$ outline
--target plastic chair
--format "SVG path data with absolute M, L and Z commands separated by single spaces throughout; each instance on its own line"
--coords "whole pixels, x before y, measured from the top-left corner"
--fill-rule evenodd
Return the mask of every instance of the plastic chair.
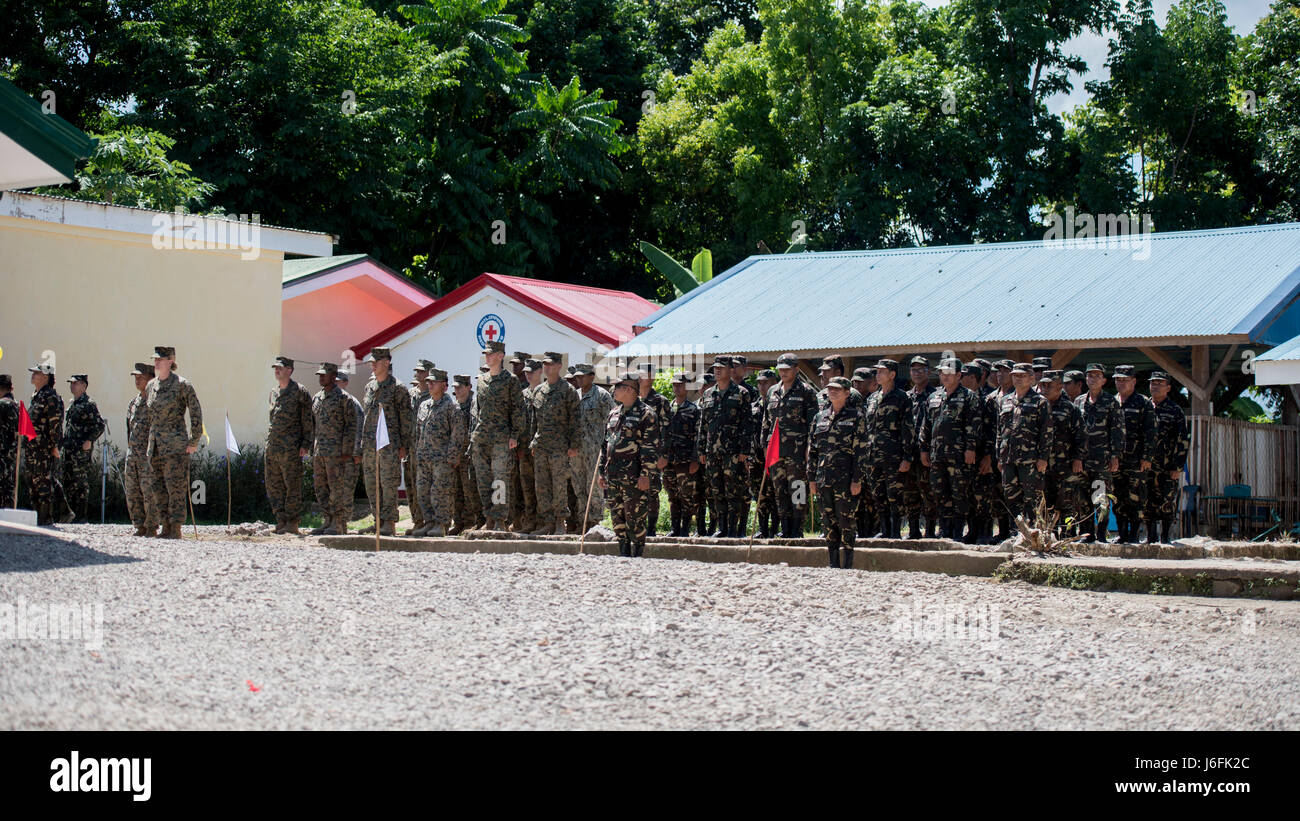
M 1236 512 L 1235 508 L 1229 507 L 1227 511 L 1219 510 L 1217 517 L 1217 524 L 1221 525 L 1226 522 L 1232 532 L 1234 523 L 1236 525 L 1235 530 L 1240 531 L 1245 525 L 1250 517 L 1249 511 L 1242 513 Z M 1243 484 L 1233 484 L 1225 486 L 1223 495 L 1231 499 L 1248 499 L 1251 495 L 1251 486 Z

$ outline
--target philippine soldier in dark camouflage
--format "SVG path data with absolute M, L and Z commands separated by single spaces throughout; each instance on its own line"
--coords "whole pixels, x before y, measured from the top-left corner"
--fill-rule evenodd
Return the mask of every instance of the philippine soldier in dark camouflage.
M 1171 543 L 1174 517 L 1176 512 L 1181 476 L 1185 467 L 1189 444 L 1186 422 L 1183 411 L 1170 396 L 1170 377 L 1166 372 L 1156 371 L 1148 378 L 1155 422 L 1154 442 L 1146 506 L 1147 541 Z
M 752 414 L 744 393 L 730 378 L 731 364 L 729 357 L 720 356 L 715 358 L 713 369 L 716 381 L 714 388 L 706 393 L 701 405 L 701 419 L 697 441 L 699 453 L 718 508 L 719 529 L 712 535 L 722 537 L 743 536 L 746 524 L 739 519 L 748 501 L 748 473 L 747 464 L 752 448 Z
M 777 358 L 777 372 L 781 381 L 768 391 L 762 421 L 762 441 L 765 447 L 775 427 L 778 437 L 779 459 L 771 466 L 768 481 L 772 486 L 780 524 L 780 536 L 787 538 L 802 537 L 809 493 L 806 483 L 808 437 L 819 410 L 818 396 L 811 385 L 799 378 L 797 357 L 792 353 L 786 353 Z
M 138 393 L 129 403 L 126 417 L 127 449 L 123 482 L 129 514 L 136 529 L 135 536 L 156 537 L 160 518 L 152 491 L 152 483 L 147 456 L 149 425 L 145 393 L 148 383 L 154 376 L 154 366 L 144 363 L 136 363 L 132 373 Z
M 888 358 L 879 360 L 875 369 L 878 390 L 869 396 L 864 407 L 864 427 L 866 439 L 869 492 L 874 495 L 880 529 L 877 534 L 884 538 L 901 538 L 901 521 L 904 508 L 904 476 L 913 468 L 910 461 L 915 434 L 911 398 L 896 385 L 898 362 Z
M 595 384 L 595 369 L 590 363 L 579 363 L 574 366 L 580 394 L 579 407 L 579 442 L 578 455 L 573 461 L 571 483 L 577 503 L 572 523 L 575 530 L 600 522 L 605 508 L 604 489 L 595 481 L 600 452 L 603 446 L 606 426 L 610 413 L 617 404 L 607 390 Z
M 361 467 L 367 495 L 372 511 L 378 506 L 378 521 L 373 525 L 379 528 L 380 535 L 394 535 L 398 515 L 398 490 L 401 479 L 401 461 L 406 458 L 413 443 L 413 425 L 409 390 L 391 375 L 391 351 L 386 347 L 373 348 L 366 360 L 372 364 L 373 376 L 367 384 L 362 402 L 364 411 L 362 435 Z M 382 407 L 389 443 L 381 450 L 376 450 L 379 413 Z M 367 527 L 363 532 L 375 532 Z
M 717 503 L 713 495 L 713 490 L 701 462 L 701 470 L 696 484 L 697 490 L 697 512 L 696 533 L 702 537 L 711 536 L 718 527 L 720 522 L 717 510 Z M 715 378 L 712 372 L 706 372 L 700 377 L 701 389 L 695 401 L 697 405 L 702 408 L 705 400 L 715 384 Z
M 985 543 L 1000 542 L 1010 537 L 1013 530 L 1002 484 L 1002 473 L 997 454 L 997 433 L 1002 399 L 1014 393 L 1011 373 L 1014 363 L 1006 359 L 993 363 L 992 376 L 997 385 L 986 395 L 986 420 L 990 421 L 986 442 L 990 450 L 989 471 L 986 475 L 981 464 L 979 475 L 985 477 L 979 484 L 987 501 L 987 514 L 981 539 Z M 998 527 L 996 535 L 993 530 L 994 521 Z
M 765 461 L 768 439 L 764 437 L 764 419 L 767 395 L 778 381 L 777 372 L 772 369 L 763 369 L 756 376 L 757 388 L 756 397 L 751 407 L 752 427 L 755 439 L 750 466 L 752 492 L 756 502 L 756 538 L 769 538 L 778 532 L 779 522 L 773 485 L 767 473 Z
M 1044 494 L 1048 508 L 1057 513 L 1058 529 L 1065 530 L 1076 522 L 1079 516 L 1077 504 L 1079 493 L 1078 487 L 1082 474 L 1083 439 L 1082 435 L 1082 417 L 1078 407 L 1065 396 L 1063 390 L 1063 373 L 1058 370 L 1046 370 L 1040 380 L 1040 391 L 1047 401 L 1053 416 L 1053 434 L 1044 486 Z
M 929 470 L 920 460 L 921 449 L 918 442 L 913 445 L 912 460 L 913 468 L 905 476 L 905 505 L 908 510 L 909 539 L 934 538 L 937 522 L 937 513 L 932 499 L 929 478 Z M 914 356 L 909 364 L 910 384 L 908 395 L 913 404 L 914 425 L 918 438 L 925 424 L 926 410 L 929 397 L 937 388 L 929 382 L 929 362 L 924 356 Z M 924 514 L 926 520 L 924 534 L 921 529 L 921 518 Z
M 565 535 L 569 513 L 567 489 L 574 458 L 578 455 L 579 437 L 579 398 L 576 390 L 560 377 L 563 355 L 557 352 L 546 352 L 541 363 L 545 380 L 531 391 L 532 423 L 535 429 L 531 443 L 536 489 L 537 515 L 540 523 L 531 535 Z
M 155 375 L 146 388 L 146 403 L 150 426 L 148 452 L 155 504 L 162 520 L 161 538 L 181 539 L 181 526 L 185 523 L 189 486 L 189 462 L 202 437 L 203 426 L 201 406 L 191 383 L 173 372 L 175 366 L 175 348 L 168 346 L 155 347 L 154 363 Z M 188 428 L 185 420 L 188 411 Z
M 92 450 L 96 439 L 104 432 L 106 425 L 95 403 L 87 394 L 88 378 L 87 374 L 75 374 L 68 380 L 74 399 L 66 409 L 65 427 L 61 449 L 63 456 L 63 484 L 69 505 L 75 513 L 74 523 L 86 523 L 89 498 L 89 480 L 92 463 Z
M 466 448 L 468 437 L 463 414 L 453 398 L 447 395 L 447 372 L 433 367 L 426 380 L 430 395 L 422 404 L 416 424 L 419 473 L 417 480 L 417 494 L 425 508 L 428 519 L 424 527 L 415 531 L 414 536 L 443 537 L 451 521 L 453 476 L 457 470 Z
M 615 386 L 615 400 L 620 404 L 610 413 L 606 427 L 605 444 L 600 456 L 600 483 L 607 490 L 613 528 L 619 543 L 620 555 L 640 557 L 643 553 L 648 509 L 646 495 L 649 491 L 657 457 L 655 442 L 658 436 L 658 423 L 653 409 L 639 398 L 639 380 L 637 372 L 627 372 Z
M 694 379 L 691 372 L 680 372 L 671 379 L 675 399 L 667 407 L 668 421 L 665 427 L 664 450 L 660 454 L 659 464 L 663 465 L 663 476 L 669 500 L 672 536 L 688 536 L 690 524 L 696 511 L 699 470 L 697 439 L 700 414 L 698 406 L 687 398 L 687 385 Z
M 979 447 L 983 417 L 976 394 L 961 385 L 960 362 L 955 359 L 944 359 L 939 368 L 941 388 L 932 392 L 927 401 L 923 427 L 919 431 L 918 442 L 922 465 L 928 469 L 932 497 L 938 510 L 941 526 L 938 536 L 961 541 L 968 509 L 970 485 Z
M 1124 452 L 1125 437 L 1123 412 L 1114 396 L 1103 391 L 1106 380 L 1103 365 L 1091 362 L 1084 371 L 1088 392 L 1082 393 L 1074 402 L 1081 412 L 1083 437 L 1083 483 L 1082 491 L 1085 505 L 1082 510 L 1081 532 L 1087 534 L 1085 541 L 1106 537 L 1106 528 L 1114 474 L 1119 470 L 1119 457 Z
M 662 455 L 665 451 L 665 439 L 669 400 L 653 388 L 653 365 L 644 364 L 638 370 L 639 379 L 638 390 L 640 399 L 654 409 L 658 426 L 655 447 L 660 457 L 654 473 L 651 478 L 651 487 L 647 497 L 647 536 L 655 536 L 660 512 L 660 490 L 662 486 L 661 471 L 666 464 Z
M 1119 532 L 1118 541 L 1122 543 L 1137 543 L 1140 523 L 1147 505 L 1147 477 L 1154 460 L 1155 440 L 1155 417 L 1151 402 L 1148 398 L 1136 392 L 1136 380 L 1132 365 L 1117 365 L 1114 372 L 1118 401 L 1124 417 L 1125 445 L 1120 458 L 1120 467 L 1115 477 L 1116 517 Z
M 305 387 L 293 380 L 294 360 L 280 355 L 272 364 L 278 385 L 271 393 L 269 400 L 269 423 L 264 461 L 266 490 L 277 522 L 274 532 L 298 535 L 302 506 L 302 489 L 303 459 L 312 449 L 314 427 L 311 396 Z
M 453 376 L 454 382 L 454 398 L 462 415 L 467 437 L 466 447 L 459 461 L 459 466 L 454 473 L 452 498 L 454 526 L 448 529 L 448 535 L 455 535 L 479 526 L 482 511 L 479 499 L 477 483 L 473 471 L 473 463 L 468 444 L 468 439 L 472 434 L 470 410 L 472 402 L 472 390 L 469 374 L 457 374 Z
M 1034 527 L 1036 509 L 1042 497 L 1045 475 L 1052 446 L 1053 415 L 1047 400 L 1031 387 L 1034 379 L 1032 365 L 1028 363 L 1017 363 L 1012 370 L 1014 392 L 1002 397 L 999 414 L 998 459 L 1002 472 L 1003 493 L 1008 510 L 1013 517 L 1023 516 L 1026 523 Z
M 827 384 L 829 405 L 815 417 L 809 439 L 807 474 L 810 478 L 810 491 L 817 494 L 827 541 L 830 567 L 852 568 L 856 529 L 856 504 L 864 482 L 867 462 L 866 427 L 862 408 L 848 405 L 848 393 L 852 389 L 849 380 L 835 376 Z M 841 544 L 843 548 L 842 562 L 840 555 Z
M 424 534 L 416 531 L 427 531 L 426 518 L 420 493 L 410 492 L 416 485 L 416 479 L 419 475 L 418 454 L 418 446 L 408 454 L 407 467 L 407 474 L 410 478 L 408 482 L 408 498 L 412 519 L 412 528 L 407 535 L 416 536 Z M 435 366 L 433 362 L 427 359 L 418 359 L 414 368 L 414 377 L 408 391 L 411 402 L 411 417 L 414 425 L 418 422 L 420 406 L 429 396 L 427 381 L 428 375 Z M 414 432 L 415 440 L 418 444 L 418 432 Z
M 18 429 L 20 410 L 18 403 L 13 397 L 12 377 L 8 374 L 0 374 L 0 507 L 17 507 L 14 479 L 16 466 Z
M 867 483 L 859 497 L 856 523 L 858 538 L 871 538 L 880 531 L 877 525 L 877 513 L 874 496 L 870 489 L 870 466 L 869 463 L 865 474 Z M 854 370 L 851 380 L 852 387 L 862 398 L 861 405 L 864 409 L 869 398 L 878 388 L 872 367 L 859 367 Z
M 354 485 L 348 485 L 347 481 L 356 453 L 358 422 L 350 397 L 336 384 L 337 366 L 332 363 L 324 363 L 316 372 L 321 389 L 313 398 L 311 406 L 314 438 L 312 455 L 315 496 L 325 519 L 323 526 L 313 530 L 312 535 L 339 535 L 345 531 L 350 514 Z
M 71 512 L 67 510 L 58 474 L 64 406 L 63 401 L 54 388 L 54 371 L 50 364 L 42 363 L 28 369 L 32 374 L 33 392 L 29 414 L 37 436 L 24 445 L 23 458 L 23 470 L 29 481 L 29 496 L 38 516 L 38 526 L 53 524 L 56 519 L 71 520 Z
M 489 341 L 484 351 L 490 371 L 480 377 L 471 408 L 472 426 L 471 443 L 481 505 L 486 513 L 485 530 L 504 530 L 509 509 L 510 468 L 514 458 L 512 451 L 518 447 L 525 430 L 525 411 L 520 380 L 501 369 L 505 356 L 503 343 Z

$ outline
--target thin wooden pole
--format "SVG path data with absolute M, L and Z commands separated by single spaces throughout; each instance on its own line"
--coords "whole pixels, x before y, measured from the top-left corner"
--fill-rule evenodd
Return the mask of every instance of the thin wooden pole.
M 228 505 L 227 526 L 229 531 L 231 524 L 231 470 L 229 458 L 229 450 L 226 451 L 227 473 L 227 497 Z
M 187 462 L 187 480 L 185 490 L 193 531 L 194 537 L 197 541 L 198 536 L 197 531 L 197 522 L 194 514 L 192 496 L 191 490 L 190 471 L 191 454 L 186 450 L 185 455 Z
M 589 492 L 583 514 L 583 522 L 582 533 L 580 537 L 580 547 L 579 554 L 582 555 L 584 551 L 585 535 L 587 528 L 591 500 L 594 493 L 594 487 L 599 470 L 599 455 L 597 455 L 596 464 L 589 487 Z
M 382 486 L 380 469 L 379 448 L 376 448 L 375 488 L 376 490 L 376 502 L 374 516 L 374 524 L 376 539 L 376 552 L 380 552 L 380 522 L 381 490 Z
M 15 466 L 15 479 L 13 501 L 13 507 L 17 510 L 17 505 L 19 489 L 20 466 L 22 457 L 21 453 L 23 440 L 26 437 L 20 433 L 17 438 L 17 456 Z
M 757 504 L 761 504 L 761 500 L 768 472 L 766 465 L 760 483 L 758 494 L 756 501 L 756 517 L 757 515 Z M 747 547 L 746 561 L 749 562 L 752 552 L 752 546 L 754 537 L 758 529 L 756 525 L 754 532 L 750 534 Z

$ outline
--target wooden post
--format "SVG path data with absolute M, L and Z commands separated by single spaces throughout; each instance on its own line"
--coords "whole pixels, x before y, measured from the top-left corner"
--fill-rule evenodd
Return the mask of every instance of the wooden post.
M 1192 367 L 1191 376 L 1196 385 L 1202 388 L 1199 396 L 1196 392 L 1192 392 L 1191 403 L 1191 414 L 1196 415 L 1204 415 L 1209 416 L 1213 414 L 1211 399 L 1212 395 L 1211 390 L 1208 386 L 1210 374 L 1210 353 L 1208 344 L 1192 346 Z

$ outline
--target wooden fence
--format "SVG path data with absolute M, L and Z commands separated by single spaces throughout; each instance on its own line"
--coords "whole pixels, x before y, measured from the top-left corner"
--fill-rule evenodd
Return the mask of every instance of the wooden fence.
M 1191 440 L 1188 464 L 1191 484 L 1199 485 L 1201 496 L 1222 494 L 1226 485 L 1241 484 L 1250 485 L 1252 495 L 1276 498 L 1283 523 L 1289 528 L 1292 523 L 1300 522 L 1300 427 L 1275 424 L 1259 424 L 1209 416 L 1188 416 Z

